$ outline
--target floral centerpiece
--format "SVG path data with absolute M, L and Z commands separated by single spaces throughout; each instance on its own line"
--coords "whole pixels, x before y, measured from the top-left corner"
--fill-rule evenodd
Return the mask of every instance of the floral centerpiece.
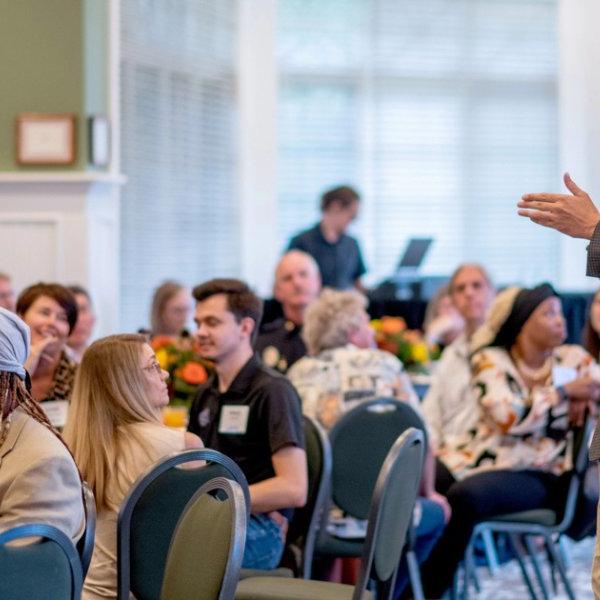
M 431 361 L 437 360 L 440 355 L 440 349 L 437 345 L 430 347 L 425 340 L 421 331 L 408 329 L 405 320 L 400 317 L 383 316 L 370 322 L 375 332 L 377 346 L 381 349 L 390 352 L 399 358 L 409 371 L 428 374 Z
M 184 406 L 189 410 L 199 385 L 205 382 L 213 368 L 210 362 L 200 357 L 195 347 L 195 343 L 192 337 L 175 337 L 159 335 L 153 338 L 150 343 L 156 355 L 157 360 L 161 367 L 170 374 L 167 383 L 169 391 L 170 405 L 177 406 Z

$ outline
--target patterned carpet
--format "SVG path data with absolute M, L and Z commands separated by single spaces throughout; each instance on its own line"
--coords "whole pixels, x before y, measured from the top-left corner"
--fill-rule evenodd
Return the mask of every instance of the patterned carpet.
M 517 562 L 513 560 L 501 566 L 499 573 L 492 577 L 484 566 L 477 569 L 482 590 L 478 595 L 472 587 L 468 598 L 480 600 L 527 600 L 530 596 L 524 582 Z M 588 538 L 578 543 L 569 542 L 571 564 L 569 568 L 569 574 L 577 600 L 593 600 L 593 594 L 591 589 L 590 578 L 595 539 Z M 559 585 L 558 594 L 551 597 L 559 600 L 568 598 L 563 588 Z M 548 570 L 543 570 L 544 574 L 548 576 Z

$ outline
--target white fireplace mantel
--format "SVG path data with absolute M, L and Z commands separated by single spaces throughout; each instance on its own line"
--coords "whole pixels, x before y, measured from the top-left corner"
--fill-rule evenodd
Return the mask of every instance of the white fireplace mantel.
M 118 174 L 93 172 L 0 172 L 0 270 L 8 273 L 13 278 L 17 291 L 36 281 L 56 281 L 61 283 L 82 285 L 90 291 L 98 316 L 97 334 L 101 335 L 117 331 L 119 323 L 119 206 L 120 188 L 125 182 L 125 178 Z

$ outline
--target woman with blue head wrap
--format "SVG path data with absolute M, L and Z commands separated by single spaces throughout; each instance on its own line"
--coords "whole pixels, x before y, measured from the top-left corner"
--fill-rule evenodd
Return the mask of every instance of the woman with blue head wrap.
M 30 335 L 28 326 L 16 315 L 0 307 L 0 532 L 25 523 L 44 523 L 56 526 L 76 542 L 84 530 L 84 512 L 80 477 L 72 457 L 66 445 L 28 390 L 25 382 L 27 375 L 23 365 L 28 355 Z

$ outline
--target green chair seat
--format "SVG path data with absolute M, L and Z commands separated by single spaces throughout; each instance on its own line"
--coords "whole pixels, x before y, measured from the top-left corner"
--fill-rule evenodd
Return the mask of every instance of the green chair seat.
M 334 583 L 308 580 L 286 579 L 275 577 L 256 577 L 251 579 L 246 579 L 239 582 L 235 597 L 235 600 L 334 600 L 351 599 L 354 592 L 354 586 Z M 371 599 L 371 592 L 366 592 L 362 598 Z
M 160 598 L 172 600 L 228 600 L 233 597 L 237 586 L 244 550 L 246 531 L 246 507 L 243 489 L 237 482 L 223 477 L 216 477 L 203 485 L 192 497 L 184 508 L 172 537 L 166 562 Z
M 556 513 L 552 510 L 548 509 L 535 509 L 496 516 L 489 521 L 503 522 L 531 523 L 551 527 L 557 524 L 558 521 Z
M 118 600 L 128 600 L 131 593 L 140 600 L 159 598 L 170 544 L 179 519 L 189 501 L 203 484 L 217 477 L 225 477 L 236 481 L 242 486 L 246 500 L 246 506 L 250 507 L 250 498 L 246 480 L 238 465 L 229 458 L 214 450 L 203 448 L 179 452 L 160 461 L 151 467 L 136 480 L 120 508 L 117 528 Z M 195 461 L 206 461 L 207 465 L 197 468 L 178 468 L 183 464 Z

